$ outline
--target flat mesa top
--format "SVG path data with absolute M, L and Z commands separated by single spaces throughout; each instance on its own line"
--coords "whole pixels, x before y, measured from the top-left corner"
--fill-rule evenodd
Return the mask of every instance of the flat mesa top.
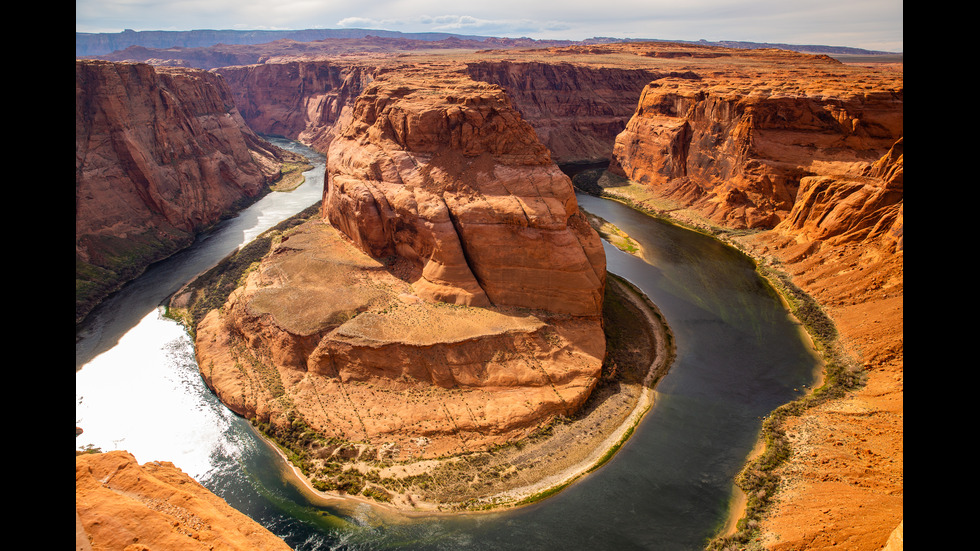
M 374 341 L 378 343 L 395 342 L 425 345 L 454 342 L 511 331 L 530 332 L 544 327 L 546 323 L 526 310 L 499 308 L 479 308 L 424 301 L 415 296 L 410 283 L 380 262 L 362 253 L 328 224 L 320 219 L 298 226 L 280 246 L 272 261 L 264 264 L 251 283 L 257 287 L 248 308 L 255 315 L 270 314 L 281 328 L 295 334 L 309 334 L 336 329 L 336 337 Z

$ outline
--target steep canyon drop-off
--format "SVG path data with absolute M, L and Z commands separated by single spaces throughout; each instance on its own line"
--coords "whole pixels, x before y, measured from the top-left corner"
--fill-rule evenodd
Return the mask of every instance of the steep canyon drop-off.
M 466 120 L 465 103 L 456 115 L 446 86 L 475 87 L 474 79 L 497 84 L 555 159 L 565 162 L 611 159 L 610 170 L 639 184 L 607 186 L 605 192 L 700 227 L 762 230 L 729 238 L 761 260 L 775 260 L 796 285 L 816 298 L 836 324 L 842 345 L 864 367 L 865 386 L 788 422 L 794 453 L 780 473 L 783 489 L 762 525 L 766 546 L 775 549 L 848 547 L 858 549 L 880 549 L 902 518 L 902 446 L 903 88 L 901 71 L 845 66 L 831 59 L 771 50 L 743 51 L 659 44 L 629 44 L 522 52 L 504 51 L 436 58 L 407 53 L 398 58 L 306 60 L 219 69 L 241 114 L 254 130 L 295 137 L 337 155 L 329 171 L 359 193 L 325 200 L 323 212 L 368 249 L 381 242 L 415 282 L 428 268 L 431 296 L 473 299 L 477 269 L 445 288 L 446 274 L 464 266 L 441 261 L 427 268 L 413 259 L 430 246 L 420 227 L 452 225 L 451 202 L 460 200 L 431 175 L 469 161 L 474 173 L 514 170 L 515 164 L 541 172 L 542 162 L 494 157 L 486 164 L 465 155 L 465 139 L 455 151 L 430 151 L 421 128 Z M 412 191 L 442 198 L 447 214 L 434 218 L 418 217 L 418 227 L 364 228 L 355 223 L 368 211 L 378 222 L 412 202 L 388 193 L 391 184 L 421 177 L 424 167 L 433 167 Z M 358 118 L 371 146 L 389 154 L 390 162 L 353 154 L 348 130 Z M 385 110 L 380 99 L 413 108 L 384 114 L 384 126 L 372 127 Z M 422 108 L 416 100 L 429 93 L 438 98 L 438 108 Z M 569 209 L 567 200 L 558 199 L 565 209 L 548 206 L 546 221 Z M 476 102 L 504 101 L 496 90 Z M 445 132 L 440 141 L 463 135 Z M 371 87 L 376 77 L 387 84 Z
M 76 256 L 76 324 L 105 296 L 140 273 L 147 265 L 189 245 L 195 235 L 264 192 L 280 174 L 282 163 L 292 155 L 269 144 L 250 130 L 238 113 L 227 86 L 220 77 L 204 71 L 78 60 L 76 64 L 76 194 L 75 198 Z

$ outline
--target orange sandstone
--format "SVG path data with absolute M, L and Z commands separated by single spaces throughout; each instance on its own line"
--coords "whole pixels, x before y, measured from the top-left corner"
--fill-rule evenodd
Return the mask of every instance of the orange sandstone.
M 153 461 L 140 465 L 132 455 L 123 450 L 103 453 L 76 455 L 76 550 L 123 550 L 172 549 L 225 551 L 248 550 L 286 551 L 290 549 L 280 538 L 229 505 L 169 462 Z

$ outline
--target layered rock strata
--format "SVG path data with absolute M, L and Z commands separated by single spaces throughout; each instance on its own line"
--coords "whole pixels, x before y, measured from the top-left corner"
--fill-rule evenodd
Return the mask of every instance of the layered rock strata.
M 901 252 L 903 248 L 904 204 L 903 200 L 904 182 L 903 153 L 904 141 L 901 137 L 887 153 L 856 176 L 808 176 L 801 179 L 797 197 L 792 209 L 783 222 L 776 226 L 775 233 L 792 236 L 795 241 L 806 241 L 828 247 L 833 247 L 853 243 L 873 243 L 890 253 Z
M 344 64 L 333 61 L 285 61 L 278 63 L 271 62 L 256 65 L 223 67 L 214 70 L 226 80 L 239 110 L 251 128 L 263 134 L 279 135 L 300 141 L 320 151 L 326 151 L 344 112 L 352 106 L 354 100 L 373 79 L 377 68 L 371 65 Z
M 790 459 L 776 471 L 782 483 L 773 508 L 760 525 L 765 548 L 774 550 L 842 548 L 876 551 L 891 542 L 897 524 L 900 534 L 904 512 L 903 410 L 904 367 L 903 318 L 904 227 L 903 204 L 903 139 L 856 178 L 807 177 L 802 180 L 799 197 L 789 216 L 772 230 L 739 239 L 739 243 L 759 258 L 776 260 L 793 283 L 815 298 L 834 322 L 842 353 L 853 360 L 865 383 L 843 398 L 831 401 L 788 420 L 783 428 L 793 447 Z
M 714 79 L 693 85 L 691 80 L 663 79 L 649 84 L 640 97 L 635 115 L 616 139 L 611 171 L 656 189 L 658 194 L 699 212 L 713 223 L 733 228 L 770 229 L 787 217 L 795 205 L 803 177 L 819 177 L 857 179 L 903 135 L 902 89 L 864 92 L 847 91 L 828 95 L 822 90 L 810 92 L 785 85 L 788 90 L 764 89 Z
M 903 89 L 901 71 L 847 67 L 820 57 L 788 63 L 785 54 L 760 52 L 756 63 L 748 54 L 736 72 L 695 70 L 705 77 L 701 81 L 662 79 L 648 85 L 638 103 L 637 112 L 617 141 L 611 169 L 633 181 L 608 179 L 604 191 L 689 224 L 709 228 L 766 230 L 728 237 L 760 261 L 770 265 L 816 301 L 833 322 L 836 337 L 834 355 L 865 382 L 844 397 L 827 401 L 786 421 L 780 429 L 789 441 L 792 456 L 775 471 L 781 486 L 768 513 L 762 517 L 756 539 L 765 549 L 850 549 L 874 551 L 882 548 L 903 518 L 903 282 L 904 252 Z
M 432 457 L 482 449 L 527 435 L 556 416 L 570 414 L 580 407 L 596 384 L 605 352 L 601 315 L 606 263 L 599 239 L 580 214 L 571 185 L 497 87 L 450 75 L 425 75 L 430 86 L 419 89 L 420 78 L 383 80 L 371 85 L 357 101 L 349 124 L 330 146 L 322 221 L 308 222 L 285 237 L 220 310 L 211 311 L 197 328 L 197 354 L 203 377 L 225 403 L 244 416 L 279 427 L 300 419 L 320 435 L 360 442 L 393 457 Z
M 566 163 L 605 161 L 612 157 L 612 145 L 617 135 L 622 132 L 636 108 L 636 99 L 647 84 L 666 75 L 660 71 L 638 68 L 612 67 L 597 67 L 581 64 L 542 62 L 520 62 L 503 60 L 468 63 L 465 70 L 473 79 L 499 85 L 504 89 L 525 120 L 534 128 L 539 139 L 549 150 L 556 163 Z
M 600 315 L 606 262 L 597 235 L 580 213 L 569 180 L 554 164 L 528 124 L 521 119 L 499 87 L 449 75 L 445 83 L 417 91 L 409 87 L 409 80 L 392 80 L 370 87 L 356 102 L 353 121 L 331 145 L 328 157 L 328 179 L 322 208 L 327 219 L 373 257 L 397 255 L 411 262 L 420 273 L 415 285 L 421 297 L 432 300 L 478 306 L 518 306 L 586 316 Z
M 635 110 L 637 96 L 650 81 L 667 76 L 698 78 L 694 73 L 681 73 L 623 67 L 596 67 L 585 64 L 501 61 L 462 62 L 456 70 L 475 80 L 500 85 L 525 120 L 535 129 L 538 138 L 549 150 L 556 164 L 608 160 L 612 154 L 612 144 Z M 378 59 L 344 60 L 340 58 L 325 60 L 291 60 L 287 58 L 269 60 L 255 65 L 220 67 L 214 70 L 226 79 L 244 118 L 253 129 L 264 134 L 280 135 L 301 141 L 324 152 L 339 128 L 342 113 L 377 75 L 394 71 L 402 72 L 406 67 L 389 65 Z
M 903 203 L 896 168 L 900 167 L 903 90 L 901 68 L 845 66 L 828 58 L 775 50 L 736 50 L 664 43 L 634 43 L 531 51 L 455 53 L 457 71 L 503 85 L 527 119 L 539 128 L 560 125 L 548 119 L 559 110 L 588 113 L 599 105 L 575 107 L 575 97 L 591 97 L 562 78 L 550 80 L 523 71 L 544 60 L 560 60 L 553 65 L 637 69 L 664 74 L 648 88 L 650 105 L 633 96 L 636 128 L 627 130 L 617 147 L 615 167 L 651 184 L 630 200 L 688 223 L 768 230 L 738 240 L 758 259 L 773 258 L 797 285 L 816 299 L 835 323 L 843 341 L 862 363 L 868 382 L 861 390 L 796 419 L 787 429 L 792 440 L 792 457 L 781 470 L 781 487 L 774 510 L 761 524 L 764 547 L 772 549 L 818 548 L 880 549 L 903 517 L 903 335 Z M 416 282 L 419 270 L 392 256 L 389 270 L 400 275 L 399 283 Z M 399 55 L 397 72 L 431 62 L 432 57 Z M 540 129 L 537 135 L 551 146 L 590 141 L 583 135 L 569 135 L 557 141 Z M 376 56 L 356 65 L 347 57 L 332 62 L 378 68 L 391 59 Z M 581 94 L 564 94 L 550 88 L 552 82 L 563 82 Z M 551 94 L 557 106 L 534 108 L 535 99 Z M 323 93 L 308 86 L 295 86 L 290 94 Z M 253 372 L 243 389 L 257 387 L 263 380 Z M 301 113 L 308 103 L 285 97 Z M 272 78 L 262 78 L 259 89 L 275 87 Z M 276 370 L 295 378 L 301 370 Z M 275 74 L 277 67 L 250 69 Z M 521 82 L 540 83 L 524 91 Z M 331 138 L 342 127 L 333 123 Z M 282 402 L 287 394 L 273 390 Z M 421 438 L 404 449 L 424 443 Z M 449 66 L 448 56 L 437 61 Z
M 269 182 L 278 177 L 286 153 L 259 138 L 245 124 L 220 76 L 196 70 L 154 68 L 149 65 L 76 60 L 76 323 L 104 296 L 151 264 L 190 243 L 195 234 L 267 190 Z
M 268 530 L 232 507 L 169 462 L 151 461 L 140 466 L 132 455 L 124 451 L 76 455 L 76 550 L 126 549 L 243 550 L 277 550 L 288 551 L 290 547 Z

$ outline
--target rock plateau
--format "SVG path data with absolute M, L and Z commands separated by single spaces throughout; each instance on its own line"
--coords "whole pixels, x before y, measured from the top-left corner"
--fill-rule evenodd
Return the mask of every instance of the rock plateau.
M 557 416 L 575 412 L 596 384 L 606 347 L 600 323 L 606 264 L 599 239 L 579 211 L 572 186 L 500 88 L 456 74 L 427 72 L 381 76 L 356 99 L 349 119 L 330 143 L 322 220 L 305 224 L 286 236 L 221 310 L 213 310 L 197 328 L 197 356 L 206 381 L 232 410 L 280 428 L 298 418 L 319 434 L 364 443 L 397 457 L 432 457 L 483 449 L 525 436 Z

